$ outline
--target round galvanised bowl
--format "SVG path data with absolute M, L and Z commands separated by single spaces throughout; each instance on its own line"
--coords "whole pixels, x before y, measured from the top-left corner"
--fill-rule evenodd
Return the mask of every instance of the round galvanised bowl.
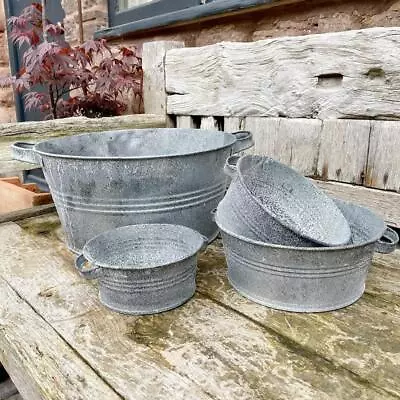
M 399 238 L 396 232 L 386 227 L 384 221 L 369 210 L 357 205 L 336 200 L 336 203 L 350 224 L 352 235 L 351 243 L 343 246 L 329 247 L 304 247 L 279 245 L 253 240 L 235 232 L 235 225 L 225 218 L 221 219 L 220 210 L 216 211 L 215 219 L 221 231 L 228 267 L 228 278 L 233 287 L 244 296 L 258 303 L 272 308 L 296 312 L 319 312 L 335 310 L 350 305 L 361 297 L 365 289 L 366 278 L 374 252 L 388 253 L 394 250 Z
M 82 276 L 88 279 L 98 279 L 100 300 L 107 307 L 115 311 L 128 314 L 151 314 L 158 313 L 178 307 L 193 296 L 196 286 L 195 280 L 197 267 L 197 253 L 206 246 L 207 239 L 197 232 L 187 227 L 165 224 L 145 224 L 122 227 L 103 233 L 92 239 L 83 247 L 83 254 L 76 259 L 76 267 Z
M 268 157 L 248 155 L 242 157 L 230 156 L 225 166 L 225 171 L 233 178 L 225 197 L 221 203 L 227 218 L 235 224 L 237 233 L 245 233 L 247 237 L 254 240 L 290 246 L 337 246 L 347 244 L 351 236 L 351 231 L 348 223 L 340 210 L 330 198 L 310 181 L 291 168 Z

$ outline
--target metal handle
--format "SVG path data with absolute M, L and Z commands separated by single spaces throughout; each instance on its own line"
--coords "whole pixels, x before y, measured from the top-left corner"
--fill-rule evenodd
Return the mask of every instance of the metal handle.
M 200 252 L 201 252 L 205 251 L 209 243 L 209 242 L 208 238 L 202 235 L 203 240 L 203 244 L 201 248 L 200 247 Z
M 241 156 L 237 155 L 233 155 L 229 157 L 228 158 L 225 163 L 224 168 L 224 173 L 230 177 L 233 178 L 236 176 L 237 172 L 237 164 Z
M 21 142 L 16 142 L 11 146 L 11 150 L 13 158 L 14 159 L 20 161 L 29 163 L 34 164 L 40 164 L 40 158 L 37 154 L 34 149 L 35 144 L 33 143 Z
M 76 269 L 79 271 L 80 275 L 87 279 L 94 279 L 99 278 L 100 274 L 101 268 L 97 267 L 84 268 L 84 265 L 89 262 L 88 261 L 83 254 L 78 256 L 75 262 Z
M 399 242 L 399 237 L 397 233 L 397 232 L 390 228 L 387 228 L 381 239 L 378 240 L 376 248 L 376 251 L 383 254 L 388 254 L 392 252 L 396 249 L 396 247 Z
M 231 134 L 235 136 L 236 140 L 232 147 L 232 153 L 237 153 L 245 150 L 250 148 L 254 146 L 254 142 L 253 137 L 251 132 L 247 131 L 238 131 Z

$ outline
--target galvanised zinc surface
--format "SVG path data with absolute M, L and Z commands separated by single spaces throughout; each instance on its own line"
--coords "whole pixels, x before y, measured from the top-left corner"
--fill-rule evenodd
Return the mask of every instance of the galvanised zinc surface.
M 105 231 L 122 226 L 149 223 L 170 223 L 187 226 L 199 232 L 211 240 L 216 237 L 218 230 L 210 214 L 225 194 L 226 178 L 223 172 L 223 168 L 226 158 L 234 151 L 238 151 L 252 144 L 250 134 L 247 140 L 229 133 L 188 129 L 146 129 L 138 130 L 87 134 L 42 142 L 35 146 L 32 159 L 39 158 L 64 229 L 66 233 L 67 243 L 72 251 L 80 252 L 87 241 Z

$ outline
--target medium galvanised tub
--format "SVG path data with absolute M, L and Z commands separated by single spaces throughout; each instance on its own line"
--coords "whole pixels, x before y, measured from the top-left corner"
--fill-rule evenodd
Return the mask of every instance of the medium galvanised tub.
M 99 283 L 100 301 L 106 306 L 115 311 L 128 314 L 151 314 L 166 311 L 177 307 L 191 298 L 195 291 L 196 286 L 195 281 L 197 266 L 197 253 L 207 245 L 207 238 L 187 227 L 165 224 L 148 224 L 121 227 L 101 234 L 92 239 L 84 246 L 83 253 L 76 259 L 76 267 L 82 276 L 88 279 L 98 279 Z
M 114 131 L 79 135 L 45 141 L 37 144 L 17 143 L 13 145 L 14 158 L 26 162 L 39 163 L 42 167 L 66 235 L 68 247 L 75 252 L 80 252 L 87 241 L 101 233 L 121 226 L 150 223 L 170 223 L 189 227 L 199 232 L 211 241 L 216 237 L 218 230 L 210 215 L 224 195 L 226 188 L 226 179 L 223 170 L 226 159 L 232 154 L 253 146 L 252 135 L 248 132 L 226 133 L 222 132 L 190 129 L 142 129 L 144 130 Z
M 233 287 L 244 296 L 258 303 L 272 308 L 297 312 L 319 312 L 335 310 L 352 304 L 361 297 L 365 289 L 365 282 L 374 252 L 388 253 L 394 250 L 399 238 L 396 232 L 386 227 L 385 222 L 369 210 L 354 204 L 336 200 L 336 203 L 348 221 L 352 232 L 352 243 L 344 246 L 332 247 L 304 247 L 286 246 L 256 241 L 235 233 L 235 226 L 230 224 L 230 220 L 222 217 L 219 207 L 215 219 L 221 231 L 228 267 L 228 278 Z

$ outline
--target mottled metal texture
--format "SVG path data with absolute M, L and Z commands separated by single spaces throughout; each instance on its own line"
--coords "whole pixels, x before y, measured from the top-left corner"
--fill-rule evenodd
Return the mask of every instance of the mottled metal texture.
M 226 188 L 226 178 L 223 172 L 224 162 L 232 153 L 247 148 L 253 144 L 251 134 L 241 132 L 236 135 L 222 132 L 190 129 L 145 129 L 141 130 L 117 131 L 87 134 L 45 141 L 36 145 L 30 155 L 26 144 L 13 146 L 14 158 L 21 156 L 21 146 L 25 160 L 39 158 L 65 232 L 69 248 L 75 252 L 80 252 L 87 241 L 105 231 L 122 226 L 149 223 L 171 223 L 190 227 L 212 240 L 216 237 L 218 230 L 210 215 L 224 195 Z
M 197 266 L 197 253 L 207 244 L 207 238 L 187 227 L 165 224 L 150 224 L 126 226 L 103 233 L 92 239 L 84 246 L 83 254 L 76 259 L 76 266 L 82 276 L 91 279 L 99 279 L 100 300 L 106 306 L 115 311 L 128 314 L 153 314 L 176 308 L 191 298 L 195 291 L 195 281 Z M 85 268 L 86 260 L 91 263 L 91 268 Z
M 361 297 L 365 288 L 365 282 L 374 251 L 393 251 L 393 243 L 387 243 L 386 248 L 383 240 L 378 243 L 386 229 L 386 225 L 380 218 L 366 208 L 336 200 L 337 204 L 349 222 L 352 232 L 352 244 L 336 247 L 300 247 L 276 245 L 252 240 L 235 232 L 236 225 L 230 225 L 229 220 L 219 218 L 219 209 L 216 215 L 216 221 L 221 231 L 227 260 L 229 281 L 236 290 L 246 297 L 256 302 L 273 308 L 297 312 L 320 312 L 338 309 L 351 304 Z
M 222 211 L 227 217 L 235 222 L 237 232 L 247 233 L 248 238 L 277 244 L 309 247 L 318 245 L 333 246 L 343 245 L 349 242 L 351 235 L 350 227 L 342 213 L 331 199 L 307 179 L 285 165 L 267 157 L 246 155 L 237 160 L 236 156 L 230 158 L 225 169 L 233 178 L 228 191 L 221 205 Z M 229 163 L 237 161 L 237 165 Z

